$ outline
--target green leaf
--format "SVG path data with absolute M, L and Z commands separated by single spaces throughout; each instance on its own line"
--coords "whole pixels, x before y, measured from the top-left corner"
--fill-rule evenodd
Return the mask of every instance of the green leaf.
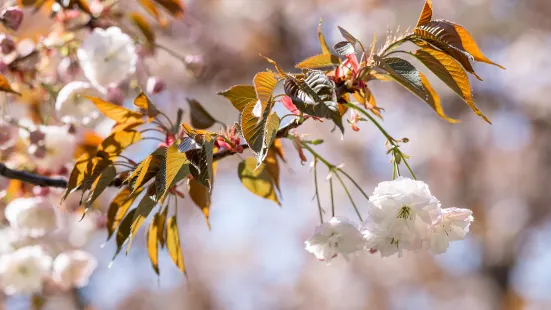
M 241 112 L 249 103 L 258 101 L 256 94 L 255 87 L 248 85 L 236 85 L 227 90 L 223 92 L 219 92 L 218 94 L 223 96 L 230 101 L 237 110 Z
M 241 162 L 238 167 L 238 175 L 243 185 L 251 192 L 256 195 L 273 201 L 279 205 L 281 205 L 276 193 L 276 189 L 277 187 L 273 178 L 264 164 L 260 165 L 257 169 L 257 161 L 253 158 L 247 158 Z
M 303 69 L 315 69 L 327 67 L 336 66 L 340 64 L 340 59 L 338 56 L 329 54 L 320 54 L 308 58 L 299 63 L 295 65 L 296 68 Z
M 197 100 L 193 99 L 186 99 L 190 107 L 190 111 L 191 123 L 194 128 L 201 129 L 206 129 L 212 126 L 216 123 L 216 119 L 213 118 L 202 106 Z
M 135 210 L 134 215 L 132 222 L 128 245 L 127 248 L 126 253 L 127 255 L 131 247 L 132 242 L 136 234 L 157 203 L 157 202 L 150 198 L 150 196 L 146 194 L 142 199 L 138 205 Z
M 388 72 L 393 79 L 429 105 L 442 118 L 450 122 L 457 122 L 457 120 L 447 117 L 440 103 L 440 99 L 424 75 L 420 72 L 410 63 L 400 58 L 390 58 L 382 59 L 375 55 L 375 59 L 378 67 Z
M 175 264 L 181 271 L 185 273 L 185 267 L 184 260 L 181 248 L 178 229 L 177 224 L 176 216 L 173 216 L 168 219 L 167 226 L 167 238 L 166 243 L 169 254 L 172 260 Z
M 192 200 L 201 210 L 205 217 L 207 225 L 210 229 L 209 217 L 211 202 L 211 194 L 209 191 L 209 189 L 202 184 L 191 178 L 188 182 L 188 191 Z
M 467 103 L 476 114 L 480 116 L 488 122 L 489 121 L 476 106 L 472 94 L 470 83 L 467 74 L 461 66 L 455 59 L 444 52 L 429 48 L 425 48 L 416 51 L 415 56 L 458 95 L 460 97 Z

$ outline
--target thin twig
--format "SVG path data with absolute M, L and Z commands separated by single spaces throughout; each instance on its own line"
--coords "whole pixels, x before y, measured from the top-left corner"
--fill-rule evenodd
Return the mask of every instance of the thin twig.
M 319 195 L 319 191 L 317 173 L 317 159 L 314 159 L 314 175 L 315 191 L 315 195 L 317 202 L 319 212 L 320 220 L 321 224 L 323 224 L 323 217 L 321 204 Z

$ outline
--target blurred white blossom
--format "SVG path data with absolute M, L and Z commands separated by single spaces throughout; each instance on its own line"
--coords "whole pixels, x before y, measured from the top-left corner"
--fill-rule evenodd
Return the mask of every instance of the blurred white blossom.
M 342 217 L 333 217 L 328 223 L 324 223 L 316 227 L 313 235 L 305 242 L 307 251 L 315 255 L 318 260 L 322 261 L 329 262 L 339 254 L 343 255 L 346 260 L 348 255 L 359 251 L 365 248 L 365 242 L 359 229 L 358 225 Z
M 444 253 L 448 248 L 450 242 L 454 241 L 463 240 L 469 231 L 470 225 L 474 218 L 472 215 L 472 211 L 468 209 L 456 208 L 446 208 L 442 209 L 443 217 L 442 221 L 437 224 L 433 227 L 430 242 L 431 251 L 436 254 Z
M 52 278 L 61 288 L 66 289 L 74 287 L 79 288 L 87 285 L 91 275 L 97 266 L 97 261 L 90 253 L 79 250 L 73 250 L 75 251 L 66 252 L 59 254 L 54 260 L 53 265 Z
M 58 229 L 58 217 L 56 208 L 51 201 L 44 197 L 35 197 L 31 198 L 18 198 L 11 201 L 7 206 L 5 210 L 5 216 L 12 228 L 19 230 L 23 234 L 33 237 L 39 237 Z
M 57 172 L 68 163 L 72 161 L 76 145 L 76 139 L 74 135 L 70 133 L 68 127 L 64 126 L 39 126 L 37 130 L 34 131 L 30 134 L 25 130 L 20 130 L 21 137 L 26 137 L 32 140 L 32 134 L 36 131 L 38 131 L 44 134 L 43 140 L 36 144 L 32 141 L 28 151 L 38 148 L 43 150 L 40 152 L 30 152 L 33 156 L 33 163 L 37 165 L 41 169 L 53 172 Z
M 110 85 L 119 83 L 135 72 L 138 59 L 135 46 L 131 38 L 117 27 L 111 27 L 107 29 L 95 28 L 78 49 L 77 54 L 80 64 L 84 74 L 93 85 L 100 89 L 105 89 Z
M 103 94 L 89 83 L 80 81 L 73 81 L 63 87 L 58 94 L 56 101 L 56 111 L 60 119 L 65 123 L 88 125 L 101 115 L 93 103 L 84 96 L 101 97 Z
M 29 246 L 17 250 L 12 253 L 0 256 L 0 274 L 1 284 L 6 294 L 10 295 L 20 293 L 28 294 L 40 292 L 42 290 L 43 280 L 49 276 L 52 262 L 52 258 L 39 246 Z

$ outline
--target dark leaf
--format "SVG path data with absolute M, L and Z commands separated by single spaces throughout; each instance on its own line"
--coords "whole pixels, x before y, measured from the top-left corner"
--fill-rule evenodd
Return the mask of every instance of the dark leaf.
M 202 106 L 197 100 L 193 99 L 187 99 L 190 107 L 190 112 L 191 122 L 192 126 L 198 129 L 206 129 L 210 127 L 216 123 L 216 121 Z

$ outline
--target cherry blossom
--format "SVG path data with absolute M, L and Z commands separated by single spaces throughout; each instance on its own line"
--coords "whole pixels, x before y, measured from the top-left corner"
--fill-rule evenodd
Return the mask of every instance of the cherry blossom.
M 94 104 L 84 96 L 102 97 L 102 93 L 95 88 L 90 83 L 78 81 L 74 81 L 65 85 L 58 94 L 56 101 L 56 112 L 58 113 L 58 117 L 65 123 L 69 123 L 87 125 L 91 124 L 93 120 L 97 119 L 100 114 Z
M 35 197 L 33 198 L 18 198 L 11 201 L 7 206 L 5 210 L 5 216 L 12 227 L 19 230 L 24 234 L 34 237 L 39 237 L 54 231 L 58 228 L 58 217 L 56 208 L 51 201 L 44 197 Z
M 450 242 L 454 241 L 463 240 L 469 231 L 470 225 L 474 218 L 472 215 L 472 211 L 468 209 L 456 208 L 447 208 L 442 209 L 443 217 L 442 221 L 437 224 L 433 227 L 430 242 L 430 247 L 433 253 L 438 254 L 444 253 L 448 248 Z
M 1 284 L 6 294 L 11 295 L 19 293 L 29 294 L 33 293 L 37 293 L 42 290 L 43 280 L 49 276 L 52 262 L 52 258 L 46 253 L 42 247 L 38 246 L 27 246 L 19 249 L 11 253 L 0 256 L 0 272 Z
M 95 28 L 78 49 L 77 54 L 80 64 L 86 78 L 95 86 L 100 89 L 105 89 L 110 85 L 119 83 L 135 72 L 138 59 L 135 46 L 131 38 L 117 27 L 110 27 L 107 29 Z
M 97 261 L 90 253 L 79 250 L 73 250 L 73 251 L 61 253 L 55 259 L 53 263 L 52 278 L 61 288 L 66 289 L 73 287 L 79 288 L 87 285 L 90 277 L 97 266 Z
M 315 255 L 318 260 L 328 262 L 328 263 L 340 253 L 346 260 L 349 254 L 355 253 L 365 248 L 365 242 L 356 224 L 343 217 L 334 217 L 327 223 L 322 224 L 316 227 L 313 235 L 305 242 L 307 251 Z

